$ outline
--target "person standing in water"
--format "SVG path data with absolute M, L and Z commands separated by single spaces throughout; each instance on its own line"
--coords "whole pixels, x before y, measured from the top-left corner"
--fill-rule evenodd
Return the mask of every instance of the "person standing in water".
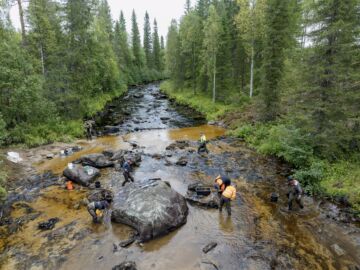
M 222 209 L 224 205 L 225 205 L 228 215 L 231 216 L 231 201 L 235 200 L 236 198 L 236 189 L 235 187 L 231 185 L 231 180 L 227 177 L 223 179 L 223 182 L 225 186 L 224 190 L 221 195 L 220 202 L 219 211 L 222 212 Z
M 302 200 L 302 194 L 303 192 L 299 182 L 292 177 L 293 176 L 288 176 L 287 181 L 288 179 L 288 183 L 289 189 L 287 194 L 288 200 L 288 209 L 290 212 L 293 208 L 293 204 L 294 200 L 302 210 L 304 207 Z
M 207 153 L 209 153 L 209 152 L 206 145 L 207 144 L 207 140 L 205 135 L 204 133 L 200 133 L 200 137 L 198 151 L 197 150 L 198 154 L 199 154 L 204 151 Z

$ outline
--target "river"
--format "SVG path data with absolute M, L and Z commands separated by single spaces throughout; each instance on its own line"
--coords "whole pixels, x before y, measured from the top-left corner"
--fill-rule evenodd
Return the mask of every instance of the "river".
M 126 260 L 136 262 L 138 269 L 178 270 L 183 269 L 222 269 L 227 270 L 250 269 L 360 269 L 360 233 L 358 224 L 344 223 L 332 219 L 325 207 L 328 203 L 305 197 L 305 210 L 286 211 L 286 172 L 290 169 L 274 159 L 260 156 L 241 142 L 224 136 L 226 130 L 214 125 L 207 125 L 205 120 L 191 109 L 177 105 L 167 99 L 160 93 L 158 83 L 130 89 L 125 96 L 109 104 L 108 109 L 97 118 L 100 133 L 115 127 L 120 131 L 118 135 L 101 136 L 90 142 L 82 140 L 75 143 L 84 147 L 81 151 L 67 157 L 56 157 L 50 160 L 35 156 L 46 150 L 57 151 L 61 146 L 47 146 L 21 153 L 32 162 L 31 166 L 39 172 L 51 171 L 60 175 L 67 164 L 88 153 L 97 153 L 107 150 L 130 149 L 142 153 L 142 162 L 134 172 L 134 179 L 159 178 L 170 182 L 172 188 L 182 195 L 186 194 L 188 184 L 201 181 L 211 184 L 218 173 L 227 173 L 236 184 L 240 195 L 232 205 L 233 213 L 231 218 L 215 209 L 205 209 L 189 204 L 189 216 L 185 225 L 166 236 L 155 239 L 142 245 L 134 244 L 127 248 L 118 247 L 119 242 L 128 239 L 133 232 L 128 226 L 107 222 L 101 225 L 92 223 L 85 206 L 80 203 L 89 191 L 78 186 L 74 191 L 68 192 L 60 185 L 50 185 L 42 189 L 32 198 L 15 202 L 11 209 L 11 222 L 1 224 L 0 252 L 0 269 L 109 269 Z M 123 176 L 112 168 L 102 170 L 101 181 L 103 187 L 116 191 L 120 189 Z M 205 132 L 209 140 L 210 155 L 197 155 L 196 142 L 201 132 Z M 37 229 L 37 223 L 56 217 L 60 219 L 53 230 L 44 232 Z M 184 149 L 166 150 L 167 146 L 177 140 L 188 140 L 190 146 Z M 205 255 L 201 248 L 213 241 L 217 242 L 217 247 Z M 270 195 L 273 191 L 281 194 L 278 203 L 270 203 Z M 184 157 L 189 161 L 186 167 L 174 164 L 179 157 Z M 15 226 L 14 221 L 22 224 Z

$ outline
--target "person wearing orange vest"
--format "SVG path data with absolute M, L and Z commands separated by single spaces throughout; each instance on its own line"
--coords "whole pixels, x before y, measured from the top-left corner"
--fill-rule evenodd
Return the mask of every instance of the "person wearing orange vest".
M 225 184 L 225 188 L 221 195 L 220 202 L 219 211 L 222 212 L 222 209 L 224 205 L 225 205 L 228 215 L 231 216 L 231 201 L 235 200 L 236 198 L 236 188 L 233 186 L 231 186 L 231 182 L 230 181 L 226 181 Z
M 218 175 L 215 180 L 214 188 L 218 191 L 218 194 L 220 198 L 221 196 L 221 195 L 225 189 L 225 185 L 227 185 L 224 183 L 230 183 L 230 179 L 228 177 L 224 176 Z

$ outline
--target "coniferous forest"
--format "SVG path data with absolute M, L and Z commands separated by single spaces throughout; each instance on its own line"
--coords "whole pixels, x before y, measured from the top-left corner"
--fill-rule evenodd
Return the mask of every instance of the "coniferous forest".
M 60 1 L 44 0 L 18 1 L 1 0 L 0 35 L 0 139 L 2 144 L 26 144 L 31 146 L 59 140 L 65 140 L 83 135 L 83 118 L 91 116 L 104 107 L 105 103 L 125 92 L 128 86 L 158 80 L 164 78 L 164 48 L 160 43 L 156 20 L 150 21 L 148 13 L 145 15 L 144 42 L 142 46 L 136 15 L 133 11 L 131 25 L 126 25 L 123 13 L 113 22 L 107 1 L 89 1 L 81 0 Z M 9 16 L 9 9 L 16 4 L 19 9 L 21 28 L 18 32 L 11 23 Z
M 276 156 L 293 165 L 296 177 L 305 184 L 309 193 L 319 193 L 326 192 L 335 195 L 347 194 L 353 202 L 360 203 L 360 171 L 359 167 L 360 131 L 360 6 L 359 0 L 292 0 L 288 1 L 278 0 L 199 0 L 194 3 L 187 1 L 184 16 L 178 21 L 173 20 L 168 31 L 166 57 L 167 68 L 171 81 L 162 84 L 162 89 L 182 102 L 196 108 L 206 114 L 211 119 L 221 118 L 233 129 L 229 133 L 243 139 L 261 153 Z

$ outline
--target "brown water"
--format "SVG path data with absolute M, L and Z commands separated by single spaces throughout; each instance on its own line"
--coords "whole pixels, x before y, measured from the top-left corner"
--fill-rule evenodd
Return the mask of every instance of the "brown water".
M 284 195 L 284 178 L 280 175 L 284 168 L 276 162 L 259 156 L 240 142 L 228 139 L 214 140 L 209 144 L 210 155 L 201 156 L 193 152 L 200 132 L 205 132 L 209 140 L 224 135 L 225 130 L 221 128 L 202 124 L 194 127 L 157 129 L 99 138 L 89 143 L 81 141 L 84 150 L 64 159 L 60 157 L 36 165 L 39 171 L 51 170 L 57 173 L 61 172 L 68 162 L 74 161 L 84 154 L 100 152 L 109 149 L 131 149 L 129 142 L 136 142 L 138 146 L 135 150 L 143 153 L 143 161 L 134 173 L 135 179 L 160 177 L 170 182 L 171 186 L 181 194 L 185 195 L 189 183 L 201 181 L 211 184 L 215 175 L 227 172 L 236 184 L 240 195 L 232 204 L 233 214 L 230 219 L 225 213 L 189 205 L 189 216 L 186 224 L 169 235 L 150 241 L 142 246 L 134 244 L 127 248 L 113 247 L 121 241 L 128 239 L 133 230 L 127 226 L 108 223 L 101 225 L 94 225 L 81 201 L 87 195 L 88 191 L 79 187 L 70 192 L 56 186 L 46 188 L 35 201 L 27 203 L 20 202 L 14 206 L 12 213 L 13 218 L 32 215 L 37 216 L 23 225 L 20 230 L 9 237 L 0 239 L 0 250 L 4 253 L 0 257 L 1 269 L 109 269 L 125 260 L 134 260 L 139 269 L 216 269 L 212 264 L 222 269 L 357 269 L 350 267 L 360 266 L 359 231 L 357 227 L 350 225 L 340 225 L 323 216 L 311 198 L 305 198 L 306 210 L 290 213 L 286 211 L 286 199 Z M 104 187 L 111 189 L 115 192 L 121 188 L 122 175 L 112 169 L 102 170 L 101 182 Z M 37 223 L 58 216 L 60 220 L 52 231 L 43 232 L 37 231 Z M 165 147 L 176 140 L 190 140 L 190 147 L 183 150 L 167 151 Z M 185 156 L 189 162 L 186 168 L 168 164 L 174 162 L 181 156 Z M 216 241 L 219 245 L 207 254 L 202 253 L 202 248 L 211 241 Z M 269 203 L 269 194 L 275 191 L 279 192 L 281 196 L 278 204 Z M 341 256 L 337 255 L 330 246 L 337 243 L 346 253 Z M 172 155 L 162 159 L 152 158 L 153 154 Z M 156 86 L 150 85 L 151 91 L 156 91 Z M 149 102 L 145 94 L 144 101 Z M 149 87 L 142 91 L 147 93 Z M 160 107 L 167 108 L 163 103 Z

